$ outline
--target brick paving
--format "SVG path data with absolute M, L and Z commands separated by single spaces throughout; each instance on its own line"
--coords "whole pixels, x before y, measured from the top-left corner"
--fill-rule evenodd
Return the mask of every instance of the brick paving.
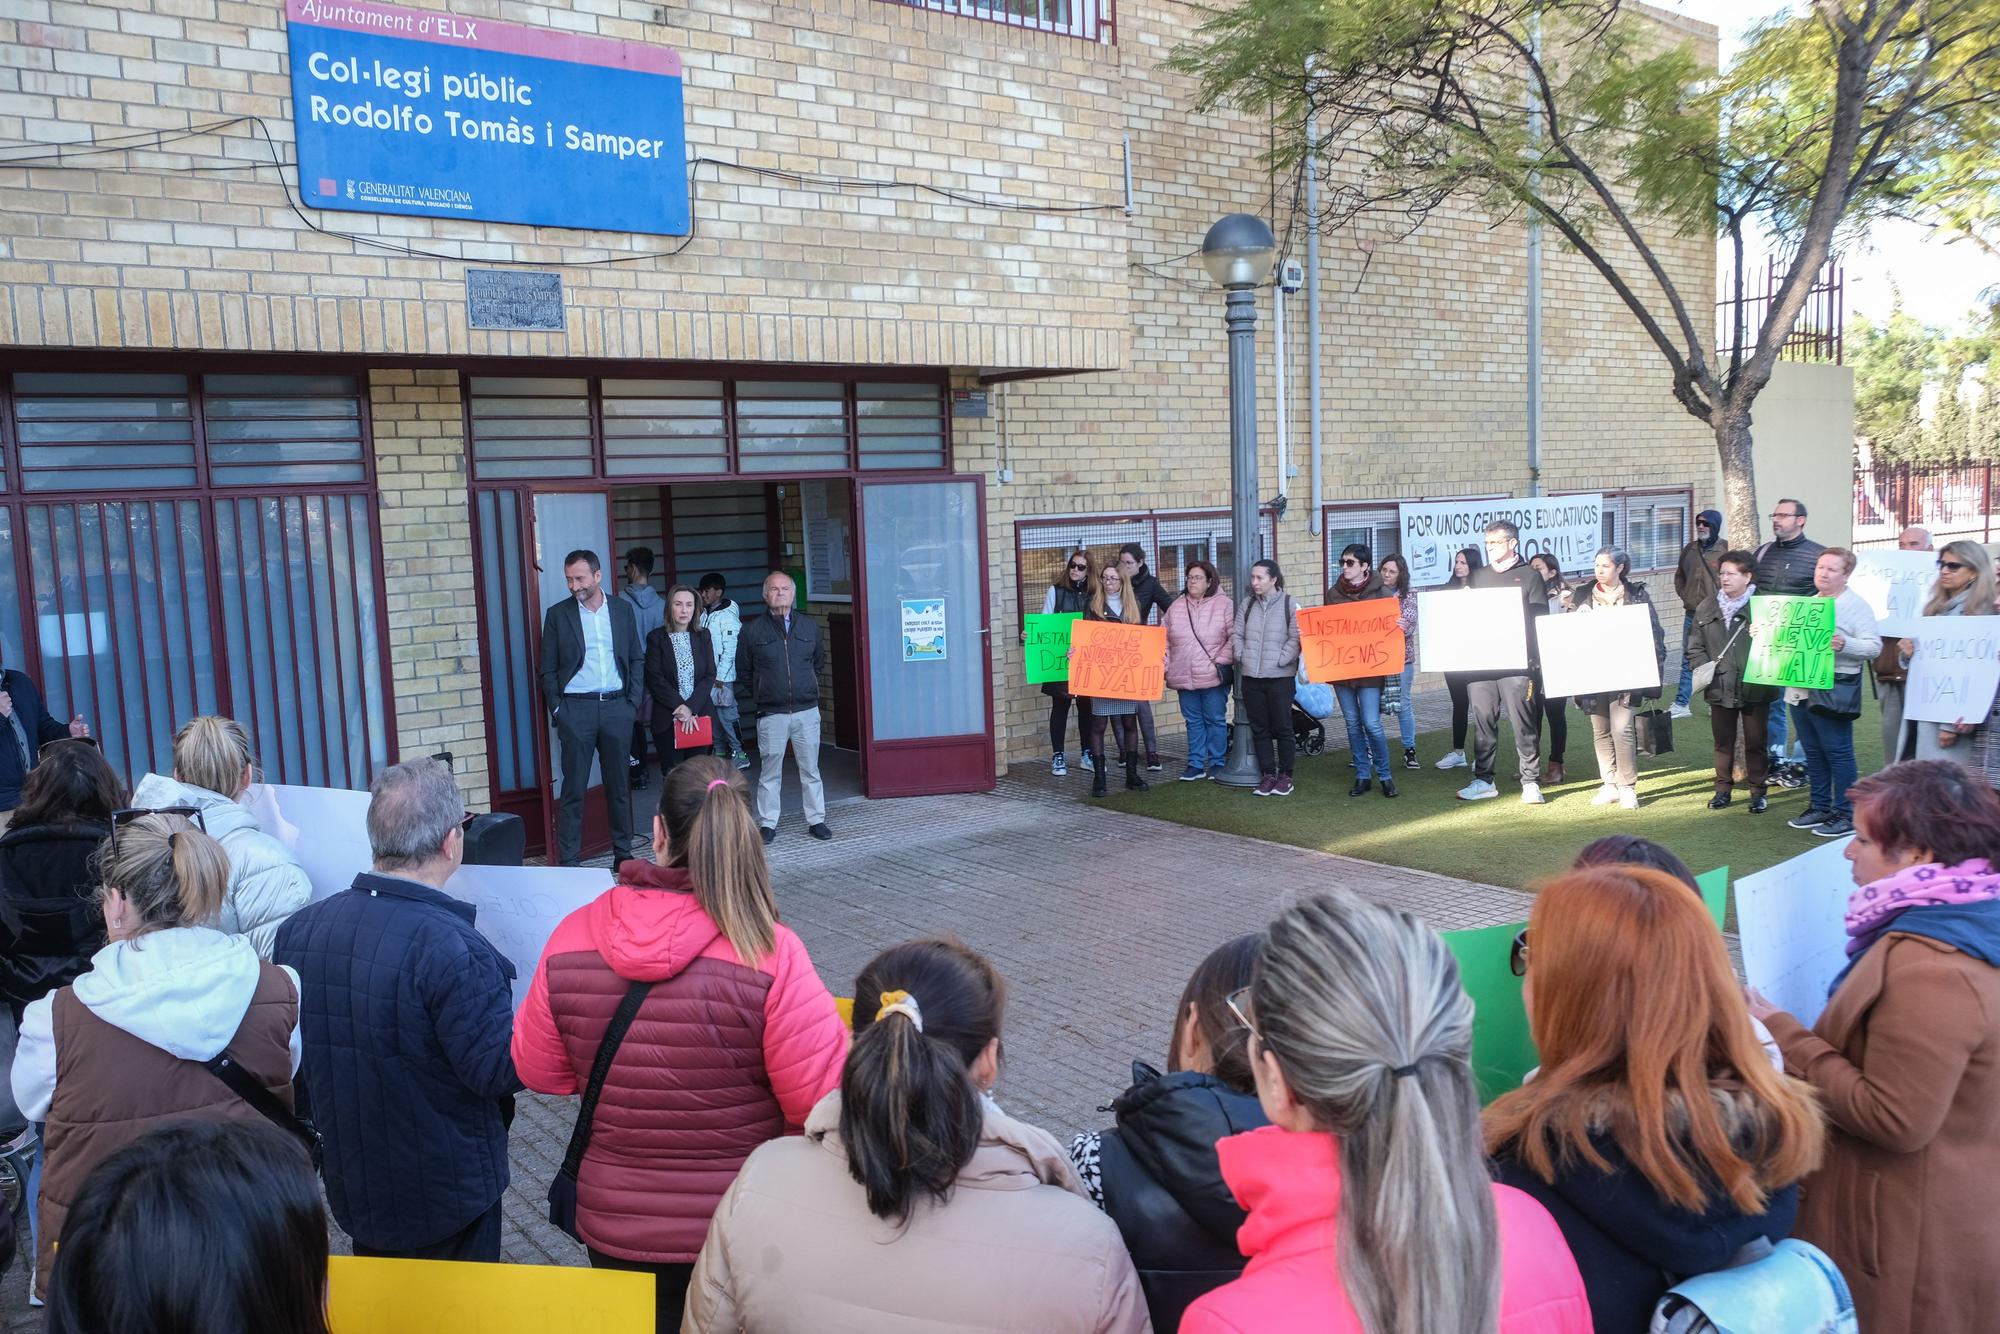
M 809 840 L 796 820 L 787 820 L 771 853 L 782 915 L 804 941 L 829 988 L 844 996 L 867 959 L 890 943 L 926 933 L 950 930 L 992 958 L 1009 983 L 1005 1067 L 995 1094 L 1010 1111 L 1062 1135 L 1108 1121 L 1102 1107 L 1127 1084 L 1133 1058 L 1162 1064 L 1174 1002 L 1191 968 L 1217 943 L 1260 927 L 1299 894 L 1337 886 L 1415 911 L 1440 930 L 1491 924 L 1524 915 L 1530 896 L 1511 890 L 1178 825 L 1090 806 L 1086 773 L 1052 780 L 1041 765 L 1017 765 L 992 793 L 870 802 L 856 798 L 832 803 L 828 817 L 838 837 L 828 844 Z M 565 1148 L 575 1099 L 522 1096 L 510 1146 L 514 1180 L 507 1197 L 503 1252 L 516 1262 L 579 1264 L 582 1250 L 544 1221 L 543 1194 Z M 0 1290 L 7 1331 L 25 1334 L 39 1325 L 25 1310 L 20 1266 Z M 1423 699 L 1420 716 L 1429 721 L 1434 701 Z

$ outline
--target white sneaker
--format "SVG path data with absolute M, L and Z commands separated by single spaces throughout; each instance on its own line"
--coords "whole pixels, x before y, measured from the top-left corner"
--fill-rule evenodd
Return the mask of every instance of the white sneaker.
M 1436 761 L 1434 767 L 1440 770 L 1445 770 L 1466 767 L 1467 761 L 1463 750 L 1452 750 Z
M 1495 798 L 1498 794 L 1497 787 L 1490 781 L 1474 778 L 1468 785 L 1457 792 L 1458 799 L 1470 801 Z M 1464 763 L 1461 755 L 1460 764 Z
M 1545 799 L 1542 794 L 1538 783 L 1529 782 L 1522 785 L 1521 800 L 1523 804 L 1545 804 Z
M 1688 705 L 1674 704 L 1669 711 L 1669 717 L 1673 719 L 1687 719 L 1692 717 L 1692 710 Z
M 1626 787 L 1618 790 L 1617 801 L 1621 808 L 1627 810 L 1635 810 L 1639 808 L 1639 801 L 1635 788 Z
M 1590 804 L 1594 806 L 1606 806 L 1620 802 L 1620 791 L 1615 785 L 1605 782 L 1591 799 Z

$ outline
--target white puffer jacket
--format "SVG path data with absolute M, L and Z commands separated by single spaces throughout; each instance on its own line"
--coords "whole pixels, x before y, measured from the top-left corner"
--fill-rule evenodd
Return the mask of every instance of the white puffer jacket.
M 270 960 L 277 931 L 284 920 L 309 903 L 312 886 L 303 868 L 284 845 L 261 829 L 254 815 L 236 801 L 217 792 L 151 773 L 142 778 L 131 796 L 134 807 L 151 808 L 190 806 L 200 809 L 205 832 L 220 842 L 230 861 L 229 889 L 221 916 L 211 926 L 227 934 L 245 936 L 263 959 Z

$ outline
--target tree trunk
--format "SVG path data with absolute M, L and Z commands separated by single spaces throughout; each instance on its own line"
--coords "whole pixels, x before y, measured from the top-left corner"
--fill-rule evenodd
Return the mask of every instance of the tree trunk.
M 1717 404 L 1715 410 L 1715 435 L 1721 468 L 1723 490 L 1722 507 L 1727 547 L 1753 551 L 1763 532 L 1759 517 L 1752 449 L 1751 416 L 1747 405 Z

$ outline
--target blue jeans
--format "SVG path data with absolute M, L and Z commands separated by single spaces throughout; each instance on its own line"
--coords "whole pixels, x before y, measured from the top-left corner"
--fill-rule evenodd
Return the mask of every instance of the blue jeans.
M 1858 774 L 1853 741 L 1853 720 L 1834 718 L 1812 713 L 1805 704 L 1789 707 L 1792 728 L 1803 745 L 1809 785 L 1809 807 L 1832 812 L 1838 816 L 1852 819 L 1852 807 L 1847 795 Z
M 1335 683 L 1335 691 L 1345 722 L 1349 743 L 1360 778 L 1390 777 L 1386 738 L 1380 715 L 1381 689 L 1378 684 Z
M 1791 758 L 1789 747 L 1791 739 L 1788 735 L 1788 716 L 1792 711 L 1781 698 L 1769 705 L 1768 738 L 1769 751 L 1780 763 Z
M 717 754 L 725 758 L 730 758 L 742 749 L 739 733 L 740 708 L 733 698 L 726 707 L 717 706 L 714 713 L 715 749 Z M 733 683 L 721 683 L 729 686 L 733 695 Z
M 1188 765 L 1200 768 L 1220 768 L 1226 761 L 1230 738 L 1226 715 L 1228 691 L 1218 684 L 1212 687 L 1179 690 L 1178 695 L 1187 731 Z
M 1413 681 L 1417 664 L 1415 654 L 1410 654 L 1406 660 L 1406 665 L 1400 677 L 1401 699 L 1398 718 L 1401 744 L 1405 750 L 1415 749 L 1416 725 L 1413 692 Z
M 1692 642 L 1694 627 L 1694 619 L 1691 611 L 1684 615 L 1682 666 L 1676 693 L 1673 703 L 1675 707 L 1687 708 L 1691 700 L 1693 671 L 1687 650 Z

